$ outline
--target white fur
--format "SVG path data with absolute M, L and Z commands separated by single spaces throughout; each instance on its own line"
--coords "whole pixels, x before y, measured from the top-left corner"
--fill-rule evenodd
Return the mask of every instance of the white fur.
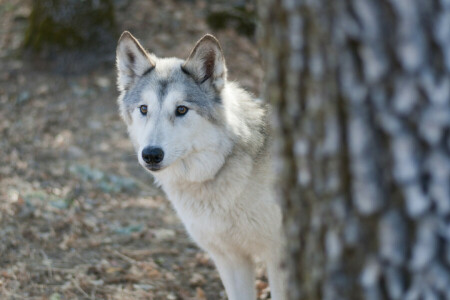
M 151 87 L 142 90 L 139 94 L 140 99 L 130 113 L 130 121 L 121 107 L 122 114 L 127 122 L 129 134 L 137 151 L 140 163 L 145 166 L 140 154 L 146 146 L 156 146 L 162 148 L 165 154 L 160 170 L 152 173 L 157 183 L 161 185 L 192 238 L 211 255 L 218 269 L 229 299 L 234 300 L 255 300 L 254 273 L 253 257 L 258 256 L 267 262 L 272 299 L 277 300 L 285 300 L 285 279 L 280 267 L 284 242 L 281 227 L 282 214 L 273 192 L 273 178 L 270 158 L 267 154 L 257 158 L 255 153 L 246 149 L 252 146 L 261 148 L 263 144 L 262 137 L 253 131 L 242 113 L 244 101 L 248 101 L 248 95 L 227 82 L 225 74 L 226 70 L 224 65 L 216 64 L 223 74 L 221 92 L 223 103 L 221 121 L 213 122 L 192 109 L 183 117 L 173 118 L 174 109 L 179 105 L 190 105 L 186 102 L 183 86 L 172 86 L 161 101 Z M 156 72 L 161 75 L 171 67 L 171 60 L 155 60 Z M 148 113 L 144 117 L 139 111 L 139 105 L 147 105 Z M 201 68 L 192 64 L 191 70 L 196 69 Z M 208 51 L 200 46 L 200 51 Z M 250 103 L 248 107 L 255 106 Z
M 268 270 L 272 292 L 272 299 L 279 300 L 284 299 L 284 279 L 279 267 L 283 243 L 281 229 L 281 211 L 274 199 L 271 182 L 269 165 L 263 166 L 256 172 L 252 157 L 244 153 L 237 153 L 225 158 L 219 149 L 214 152 L 202 151 L 186 156 L 164 170 L 152 173 L 167 194 L 190 235 L 202 248 L 209 252 L 218 269 L 230 300 L 246 300 L 256 299 L 254 288 L 253 257 L 258 256 L 267 262 Z M 224 136 L 216 129 L 203 131 L 202 126 L 190 128 L 190 130 L 206 132 L 201 142 L 212 139 L 216 136 Z M 221 143 L 231 144 L 230 140 Z M 189 167 L 185 168 L 186 163 Z

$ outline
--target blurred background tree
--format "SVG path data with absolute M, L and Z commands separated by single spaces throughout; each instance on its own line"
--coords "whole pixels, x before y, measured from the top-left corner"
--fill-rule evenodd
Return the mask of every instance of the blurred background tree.
M 77 72 L 94 67 L 99 63 L 113 60 L 112 49 L 116 47 L 117 33 L 114 15 L 113 0 L 33 0 L 32 9 L 24 39 L 24 47 L 31 55 L 38 55 L 48 61 L 51 60 L 53 67 L 62 72 Z
M 448 1 L 357 0 L 353 1 L 287 1 L 261 0 L 258 7 L 263 27 L 262 39 L 267 76 L 265 96 L 275 107 L 276 148 L 279 154 L 278 167 L 281 172 L 279 193 L 284 202 L 285 222 L 288 252 L 286 267 L 289 272 L 289 299 L 450 299 L 450 84 L 450 6 Z

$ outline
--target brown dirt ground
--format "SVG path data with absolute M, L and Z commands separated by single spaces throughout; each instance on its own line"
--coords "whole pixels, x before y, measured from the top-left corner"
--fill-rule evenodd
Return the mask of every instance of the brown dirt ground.
M 0 299 L 211 299 L 225 299 L 219 276 L 207 255 L 198 248 L 188 236 L 162 192 L 153 186 L 151 177 L 139 167 L 116 107 L 115 71 L 113 64 L 77 76 L 62 76 L 33 68 L 32 64 L 18 58 L 15 54 L 20 45 L 29 10 L 29 2 L 16 0 L 0 1 L 0 283 Z M 117 8 L 117 18 L 120 29 L 129 30 L 139 38 L 146 47 L 158 55 L 186 57 L 196 40 L 210 30 L 204 21 L 206 2 L 196 1 L 131 1 Z M 222 43 L 232 80 L 238 80 L 248 89 L 258 93 L 261 76 L 257 48 L 252 40 L 239 35 L 232 28 L 214 33 Z M 256 282 L 261 300 L 269 298 L 263 269 L 259 268 Z

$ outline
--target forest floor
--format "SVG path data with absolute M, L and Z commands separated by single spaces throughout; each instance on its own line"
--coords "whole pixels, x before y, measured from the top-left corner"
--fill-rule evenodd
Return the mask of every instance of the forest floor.
M 213 300 L 226 298 L 218 274 L 208 256 L 196 246 L 186 233 L 170 204 L 159 189 L 153 186 L 151 176 L 139 167 L 124 125 L 117 112 L 114 62 L 86 73 L 68 76 L 35 68 L 33 63 L 17 56 L 30 10 L 30 1 L 0 0 L 0 285 L 0 299 L 184 299 Z M 239 34 L 233 29 L 213 32 L 205 22 L 207 2 L 195 1 L 117 1 L 116 16 L 120 31 L 129 30 L 149 49 L 157 55 L 186 57 L 197 40 L 205 33 L 212 32 L 218 37 L 224 50 L 231 80 L 237 80 L 247 89 L 258 95 L 262 74 L 255 41 Z M 255 283 L 258 289 L 259 299 L 268 299 L 267 281 L 263 269 L 259 266 Z

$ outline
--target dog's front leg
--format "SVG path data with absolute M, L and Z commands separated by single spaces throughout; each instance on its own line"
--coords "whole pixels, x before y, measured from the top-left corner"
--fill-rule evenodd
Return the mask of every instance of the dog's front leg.
M 280 254 L 282 249 L 277 249 L 273 252 L 272 252 L 267 261 L 267 270 L 271 295 L 271 300 L 283 300 L 287 299 L 286 288 L 286 279 L 287 281 L 286 271 L 282 269 L 281 263 L 282 259 Z M 281 248 L 281 245 L 276 245 L 279 246 L 273 248 Z
M 256 300 L 256 293 L 254 285 L 254 267 L 252 259 L 249 257 L 237 255 L 215 254 L 211 253 L 213 259 L 218 270 L 229 300 Z

